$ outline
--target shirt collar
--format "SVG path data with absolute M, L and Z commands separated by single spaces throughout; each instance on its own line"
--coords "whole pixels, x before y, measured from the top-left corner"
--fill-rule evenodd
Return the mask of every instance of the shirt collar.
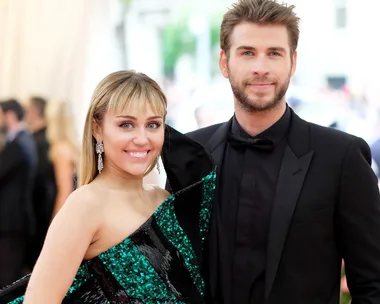
M 279 142 L 282 139 L 287 135 L 288 129 L 290 125 L 291 117 L 291 112 L 287 104 L 285 112 L 281 118 L 274 124 L 259 134 L 253 137 L 248 134 L 240 125 L 234 115 L 231 128 L 231 133 L 235 135 L 241 136 L 245 138 L 265 138 L 270 140 L 275 143 Z

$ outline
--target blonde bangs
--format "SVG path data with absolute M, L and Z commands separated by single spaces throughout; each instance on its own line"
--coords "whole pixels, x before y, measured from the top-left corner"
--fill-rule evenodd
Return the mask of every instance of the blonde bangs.
M 139 107 L 141 112 L 145 112 L 148 105 L 150 106 L 155 115 L 159 115 L 165 118 L 166 114 L 166 107 L 167 103 L 165 95 L 153 85 L 150 83 L 146 83 L 142 82 L 137 79 L 133 79 L 133 81 L 121 84 L 112 94 L 110 97 L 107 111 L 115 113 L 127 113 L 130 107 L 136 105 Z

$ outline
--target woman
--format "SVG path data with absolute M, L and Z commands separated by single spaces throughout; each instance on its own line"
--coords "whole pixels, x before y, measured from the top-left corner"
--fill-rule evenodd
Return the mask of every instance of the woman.
M 77 135 L 75 131 L 75 126 L 74 117 L 70 111 L 68 103 L 60 101 L 49 101 L 47 108 L 47 137 L 50 144 L 50 149 L 49 156 L 54 168 L 54 175 L 56 187 L 56 197 L 52 212 L 52 216 L 54 217 L 62 206 L 75 187 L 75 175 L 76 169 L 79 159 L 79 149 L 77 143 Z
M 215 174 L 211 159 L 202 146 L 163 124 L 166 113 L 166 99 L 157 83 L 145 75 L 131 71 L 122 71 L 111 74 L 102 81 L 95 90 L 85 124 L 79 181 L 80 186 L 68 199 L 53 221 L 48 233 L 43 250 L 33 271 L 26 291 L 24 304 L 83 303 L 204 303 L 204 282 L 200 272 L 199 260 L 202 254 L 203 242 L 207 232 L 212 199 L 215 187 Z M 160 153 L 163 161 L 173 194 L 157 187 L 143 184 L 143 177 L 155 167 Z M 23 290 L 27 277 L 0 292 L 1 303 L 21 303 Z

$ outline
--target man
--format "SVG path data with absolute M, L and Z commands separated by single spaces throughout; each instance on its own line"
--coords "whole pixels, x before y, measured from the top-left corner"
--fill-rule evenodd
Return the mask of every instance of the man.
M 27 104 L 26 119 L 29 130 L 33 135 L 34 140 L 37 151 L 38 160 L 36 174 L 36 178 L 32 196 L 33 205 L 33 209 L 36 216 L 36 233 L 29 246 L 27 261 L 29 268 L 32 269 L 38 257 L 43 245 L 46 234 L 52 218 L 56 193 L 56 185 L 54 173 L 54 169 L 49 157 L 50 147 L 47 135 L 47 121 L 46 114 L 47 102 L 43 97 L 32 96 Z
M 32 137 L 25 131 L 23 122 L 24 112 L 22 106 L 15 100 L 8 100 L 0 103 L 0 127 L 7 133 L 7 142 L 4 148 L 0 153 L 0 288 L 11 283 L 15 280 L 20 277 L 24 263 L 28 233 L 33 233 L 34 224 L 34 220 L 31 203 L 31 197 L 37 159 L 34 143 Z
M 0 152 L 2 151 L 6 143 L 6 136 L 5 131 L 0 128 Z
M 224 15 L 221 27 L 220 69 L 224 77 L 229 79 L 234 96 L 235 115 L 230 121 L 191 132 L 189 136 L 204 145 L 210 152 L 218 168 L 218 192 L 214 207 L 211 230 L 209 238 L 207 269 L 211 303 L 226 304 L 263 304 L 339 304 L 341 264 L 344 258 L 348 284 L 353 299 L 352 304 L 380 303 L 380 198 L 376 178 L 370 166 L 371 155 L 368 145 L 361 139 L 330 128 L 325 128 L 302 120 L 286 105 L 285 96 L 290 80 L 296 69 L 299 28 L 299 19 L 293 11 L 294 7 L 283 5 L 271 0 L 241 0 Z
M 380 137 L 379 139 L 375 140 L 371 147 L 372 156 L 374 161 L 374 167 L 378 170 L 374 171 L 377 173 L 377 176 L 380 180 Z
M 372 168 L 374 171 L 378 179 L 378 184 L 380 189 L 380 138 L 373 143 L 371 147 L 371 151 L 373 159 Z

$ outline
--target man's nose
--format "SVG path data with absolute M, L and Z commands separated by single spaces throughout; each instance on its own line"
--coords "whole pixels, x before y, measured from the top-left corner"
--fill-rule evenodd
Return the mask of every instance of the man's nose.
M 254 75 L 263 76 L 269 74 L 270 70 L 270 66 L 268 60 L 265 56 L 260 55 L 254 60 L 252 62 L 251 70 Z

